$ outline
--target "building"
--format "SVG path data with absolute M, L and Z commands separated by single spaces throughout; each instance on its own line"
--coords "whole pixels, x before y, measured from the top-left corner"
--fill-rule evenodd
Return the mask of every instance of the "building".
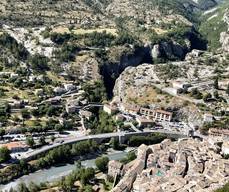
M 60 87 L 55 87 L 53 90 L 55 93 L 59 95 L 65 93 L 66 91 L 64 88 Z
M 214 121 L 214 116 L 211 114 L 204 114 L 204 118 L 203 116 L 204 122 L 210 123 Z
M 80 110 L 79 113 L 81 116 L 89 120 L 92 116 L 93 115 L 92 112 L 84 110 Z
M 11 76 L 9 77 L 14 79 L 18 77 L 19 75 L 15 73 L 11 73 L 10 75 Z
M 74 113 L 80 109 L 79 103 L 80 103 L 78 99 L 72 99 L 70 100 L 71 99 L 67 100 L 67 104 L 66 102 L 65 107 L 67 113 Z
M 114 119 L 116 120 L 114 121 L 125 121 L 126 119 L 126 117 L 121 114 L 117 114 Z
M 65 109 L 67 113 L 75 113 L 77 108 L 76 107 L 75 105 L 70 104 L 66 104 Z
M 116 113 L 117 111 L 118 113 L 118 109 L 116 105 L 110 105 L 106 104 L 103 106 L 103 110 L 110 115 L 112 115 Z
M 12 110 L 13 109 L 19 109 L 24 107 L 24 105 L 23 101 L 19 100 L 14 100 L 13 103 L 9 103 L 9 104 Z
M 60 96 L 56 96 L 56 97 L 51 98 L 46 101 L 48 103 L 53 104 L 51 105 L 56 105 L 60 104 L 61 100 L 61 97 Z
M 75 85 L 71 84 L 64 84 L 64 89 L 67 91 L 71 91 L 75 89 L 77 87 Z
M 154 121 L 150 119 L 139 117 L 137 117 L 136 120 L 138 122 L 138 126 L 141 127 L 146 127 L 153 126 L 154 125 Z
M 187 90 L 190 86 L 191 88 L 191 84 L 186 82 L 178 81 L 173 81 L 172 84 L 173 88 L 178 89 Z
M 21 142 L 9 142 L 11 143 L 1 144 L 0 147 L 7 147 L 12 153 L 21 152 L 27 151 L 29 148 L 27 145 Z
M 222 153 L 226 155 L 229 155 L 229 141 L 225 141 L 224 143 L 223 141 L 222 148 Z
M 172 119 L 172 115 L 174 115 L 170 112 L 169 112 L 162 110 L 157 109 L 155 110 L 150 109 L 146 108 L 140 108 L 140 114 L 146 117 L 154 120 L 155 121 L 166 121 L 170 122 Z
M 208 132 L 209 135 L 214 136 L 229 137 L 229 130 L 227 129 L 212 128 L 210 128 Z
M 157 109 L 156 111 L 155 109 L 155 120 L 158 121 L 166 121 L 170 122 L 172 119 L 172 115 L 174 115 L 170 112 L 169 112 L 162 110 Z
M 140 106 L 132 104 L 122 104 L 121 106 L 121 110 L 122 110 L 131 114 L 138 114 L 140 110 Z

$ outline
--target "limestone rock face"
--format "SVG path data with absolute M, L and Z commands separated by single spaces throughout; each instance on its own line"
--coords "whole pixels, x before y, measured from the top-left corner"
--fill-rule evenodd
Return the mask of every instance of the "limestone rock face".
M 220 35 L 220 41 L 222 45 L 222 48 L 225 52 L 229 52 L 229 10 L 227 10 L 227 11 L 224 15 L 224 19 L 223 17 L 224 22 L 228 24 L 228 31 L 224 32 L 223 31 Z
M 184 59 L 185 56 L 190 49 L 190 43 L 192 43 L 188 40 L 184 42 L 186 42 L 186 45 L 183 46 L 178 43 L 173 41 L 174 42 L 162 42 L 158 44 L 153 45 L 152 47 L 151 54 L 153 59 L 156 59 L 164 57 L 169 59 L 173 58 Z
M 161 56 L 160 52 L 160 48 L 159 44 L 157 44 L 153 46 L 151 53 L 153 59 L 155 59 L 156 57 L 156 59 L 160 57 Z

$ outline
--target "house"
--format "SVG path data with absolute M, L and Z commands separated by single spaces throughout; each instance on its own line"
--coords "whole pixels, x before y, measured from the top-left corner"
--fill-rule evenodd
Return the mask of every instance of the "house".
M 117 111 L 118 113 L 118 109 L 116 105 L 112 105 L 106 104 L 103 106 L 103 110 L 110 115 L 112 115 L 116 113 Z
M 66 112 L 69 113 L 73 113 L 80 109 L 79 102 L 77 99 L 71 99 L 73 100 L 68 100 L 65 106 Z
M 88 100 L 86 99 L 82 99 L 84 100 L 80 100 L 79 103 L 84 106 L 86 106 L 88 104 Z
M 47 102 L 53 105 L 54 105 L 60 104 L 61 100 L 61 97 L 60 96 L 56 96 L 56 97 L 51 98 L 47 100 Z
M 214 121 L 214 116 L 211 114 L 204 114 L 204 118 L 203 116 L 204 122 L 210 123 Z
M 53 89 L 54 93 L 55 93 L 59 95 L 65 93 L 66 91 L 64 88 L 60 87 L 56 87 Z
M 121 110 L 122 110 L 131 114 L 138 114 L 140 110 L 140 106 L 133 104 L 122 104 L 121 106 Z
M 23 101 L 19 100 L 15 100 L 15 101 L 12 102 L 14 103 L 9 103 L 10 107 L 13 109 L 19 109 L 23 107 L 24 105 Z
M 10 76 L 10 78 L 14 78 L 13 79 L 18 77 L 19 75 L 15 73 L 11 73 Z
M 67 103 L 65 107 L 66 112 L 69 113 L 75 113 L 77 108 L 75 105 Z
M 75 85 L 71 84 L 64 84 L 64 89 L 67 91 L 71 91 L 75 89 L 77 87 Z
M 4 144 L 1 144 L 0 147 L 7 147 L 12 153 L 21 152 L 27 151 L 29 149 L 28 145 L 24 144 L 25 143 L 18 141 L 20 142 L 12 142 Z
M 141 127 L 149 127 L 154 125 L 154 121 L 150 119 L 139 117 L 137 117 L 136 120 L 138 122 L 138 126 Z
M 212 128 L 210 128 L 208 132 L 209 135 L 214 136 L 229 137 L 229 130 L 227 129 Z
M 173 88 L 178 89 L 187 90 L 190 86 L 191 88 L 191 84 L 186 82 L 180 81 L 173 81 L 172 84 Z

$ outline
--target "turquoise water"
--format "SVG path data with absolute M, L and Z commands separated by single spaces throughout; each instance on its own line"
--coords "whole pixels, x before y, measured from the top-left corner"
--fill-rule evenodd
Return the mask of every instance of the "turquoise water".
M 23 176 L 5 185 L 0 185 L 0 190 L 4 192 L 6 191 L 6 192 L 10 190 L 10 188 L 16 188 L 18 184 L 19 184 L 22 182 L 26 183 L 27 185 L 31 182 L 33 182 L 37 184 L 39 184 L 43 182 L 51 182 L 59 180 L 62 177 L 67 175 L 73 171 L 76 167 L 74 164 L 68 164 L 66 165 L 57 167 L 53 167 L 35 172 L 28 175 Z M 113 151 L 105 155 L 108 156 L 110 160 L 119 160 L 126 156 L 127 152 L 125 151 Z M 83 166 L 88 167 L 95 167 L 95 159 L 91 159 L 89 160 L 85 160 L 81 162 Z

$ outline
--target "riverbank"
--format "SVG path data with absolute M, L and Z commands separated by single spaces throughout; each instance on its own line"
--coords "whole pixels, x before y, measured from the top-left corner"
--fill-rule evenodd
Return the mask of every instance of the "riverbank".
M 39 184 L 49 182 L 54 182 L 69 174 L 74 170 L 76 169 L 76 165 L 74 164 L 65 164 L 67 165 L 59 166 L 54 166 L 47 169 L 40 170 L 35 172 L 28 175 L 25 175 L 5 185 L 0 185 L 0 190 L 3 191 L 9 191 L 11 187 L 12 188 L 16 188 L 18 184 L 23 183 L 27 184 L 28 185 L 32 182 L 36 183 L 34 184 Z M 126 150 L 122 151 L 114 151 L 113 149 L 109 149 L 102 155 L 106 155 L 111 160 L 119 160 L 125 157 L 130 149 L 128 147 Z M 95 158 L 91 159 L 89 159 L 81 161 L 81 164 L 86 167 L 95 167 Z

